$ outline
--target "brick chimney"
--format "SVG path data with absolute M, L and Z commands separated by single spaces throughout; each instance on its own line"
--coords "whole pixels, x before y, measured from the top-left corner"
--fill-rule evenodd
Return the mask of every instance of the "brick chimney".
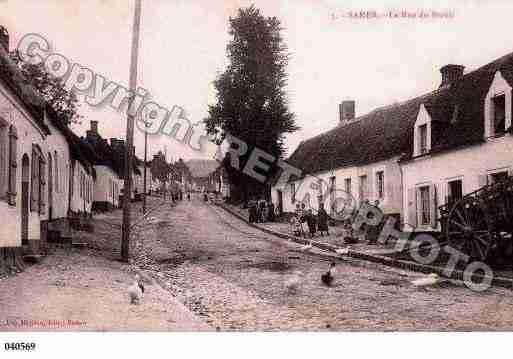
M 465 67 L 461 65 L 449 64 L 444 66 L 440 69 L 440 72 L 442 76 L 442 80 L 440 86 L 440 88 L 444 88 L 448 87 L 455 82 L 463 77 Z
M 8 52 L 9 50 L 9 34 L 7 30 L 4 26 L 0 25 L 0 47 L 1 45 L 4 49 L 4 50 Z
M 94 142 L 99 138 L 98 127 L 98 121 L 90 121 L 90 130 L 87 130 L 86 133 L 86 138 Z
M 98 121 L 90 121 L 90 131 L 96 134 L 98 134 Z
M 354 119 L 355 117 L 355 101 L 353 100 L 344 100 L 346 101 L 342 101 L 339 105 L 339 120 L 340 124 L 347 123 Z

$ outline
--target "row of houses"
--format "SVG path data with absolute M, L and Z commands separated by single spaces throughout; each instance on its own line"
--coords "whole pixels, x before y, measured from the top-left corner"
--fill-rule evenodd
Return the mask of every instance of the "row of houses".
M 283 212 L 293 212 L 298 201 L 306 199 L 314 209 L 322 202 L 325 208 L 339 207 L 335 199 L 341 196 L 352 197 L 357 205 L 366 200 L 379 202 L 379 206 L 385 214 L 399 217 L 405 231 L 440 231 L 438 205 L 456 201 L 466 194 L 513 174 L 512 98 L 513 76 L 513 54 L 509 54 L 466 74 L 463 66 L 450 64 L 441 68 L 441 85 L 433 91 L 404 102 L 380 108 L 355 118 L 355 101 L 344 101 L 339 106 L 339 124 L 331 130 L 302 142 L 288 160 L 290 164 L 303 171 L 303 177 L 273 184 L 271 192 L 273 201 Z
M 187 169 L 188 176 L 186 178 L 187 187 L 192 191 L 205 192 L 214 192 L 221 193 L 225 197 L 229 197 L 229 187 L 227 184 L 225 171 L 221 163 L 215 160 L 196 159 L 192 159 L 185 162 Z
M 47 237 L 56 233 L 62 237 L 69 237 L 72 225 L 87 222 L 94 210 L 106 209 L 119 206 L 119 197 L 122 191 L 122 171 L 124 158 L 119 155 L 125 143 L 114 138 L 109 145 L 98 133 L 98 123 L 93 120 L 86 137 L 80 138 L 70 130 L 66 123 L 31 87 L 9 56 L 9 37 L 6 29 L 0 26 L 0 216 L 4 222 L 0 229 L 0 264 L 5 263 L 6 258 L 15 258 L 25 250 L 38 253 L 43 250 Z M 134 191 L 142 191 L 141 176 L 144 163 L 136 158 L 134 165 Z M 151 183 L 151 173 L 147 170 L 149 183 Z
M 229 196 L 229 187 L 226 177 L 226 173 L 221 163 L 215 160 L 201 159 L 192 159 L 185 161 L 181 158 L 174 162 L 167 163 L 165 154 L 160 150 L 153 158 L 151 162 L 151 169 L 159 189 L 164 191 L 164 188 L 173 195 L 179 195 L 180 191 L 183 194 L 189 192 L 216 192 L 221 194 L 225 197 Z

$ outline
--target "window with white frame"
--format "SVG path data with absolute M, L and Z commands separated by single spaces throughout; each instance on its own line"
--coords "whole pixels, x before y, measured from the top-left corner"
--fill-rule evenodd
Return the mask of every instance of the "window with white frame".
M 488 175 L 488 182 L 489 184 L 493 184 L 506 180 L 508 177 L 508 171 L 500 171 Z
M 376 195 L 378 199 L 383 199 L 384 197 L 384 193 L 385 189 L 384 186 L 384 171 L 377 171 L 376 174 Z
M 351 178 L 346 178 L 344 181 L 344 190 L 349 198 L 350 195 L 351 196 L 352 187 L 351 182 Z
M 430 186 L 423 186 L 419 188 L 419 225 L 431 225 L 431 215 L 430 192 Z
M 512 124 L 512 88 L 503 76 L 501 72 L 497 71 L 494 76 L 493 80 L 487 93 L 484 100 L 484 134 L 485 138 L 491 138 L 501 136 L 507 131 L 508 131 Z
M 290 185 L 291 195 L 291 202 L 293 205 L 296 201 L 296 194 L 295 183 L 291 183 Z

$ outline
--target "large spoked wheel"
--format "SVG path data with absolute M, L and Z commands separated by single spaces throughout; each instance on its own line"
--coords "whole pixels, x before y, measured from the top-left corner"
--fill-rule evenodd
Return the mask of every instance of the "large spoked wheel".
M 475 260 L 485 261 L 493 244 L 494 238 L 493 233 L 490 227 L 490 221 L 485 207 L 481 201 L 475 198 L 463 198 L 455 204 L 449 213 L 446 229 L 446 237 L 450 246 L 466 254 Z

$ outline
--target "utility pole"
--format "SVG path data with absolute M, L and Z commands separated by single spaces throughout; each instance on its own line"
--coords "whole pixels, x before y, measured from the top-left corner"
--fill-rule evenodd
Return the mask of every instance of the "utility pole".
M 146 214 L 146 204 L 147 184 L 147 156 L 148 136 L 147 131 L 145 131 L 144 136 L 144 162 L 143 177 L 144 175 L 143 184 L 143 193 L 144 191 L 143 197 L 143 201 L 142 206 L 143 214 Z M 145 125 L 145 130 L 146 128 L 146 123 Z
M 123 208 L 122 238 L 121 249 L 121 259 L 124 263 L 129 261 L 130 222 L 131 197 L 132 181 L 133 143 L 135 117 L 129 113 L 130 106 L 128 106 L 127 115 L 126 143 L 125 152 L 124 179 Z M 130 73 L 129 78 L 129 86 L 132 94 L 136 94 L 139 39 L 141 14 L 141 0 L 135 0 L 135 4 L 131 50 Z

